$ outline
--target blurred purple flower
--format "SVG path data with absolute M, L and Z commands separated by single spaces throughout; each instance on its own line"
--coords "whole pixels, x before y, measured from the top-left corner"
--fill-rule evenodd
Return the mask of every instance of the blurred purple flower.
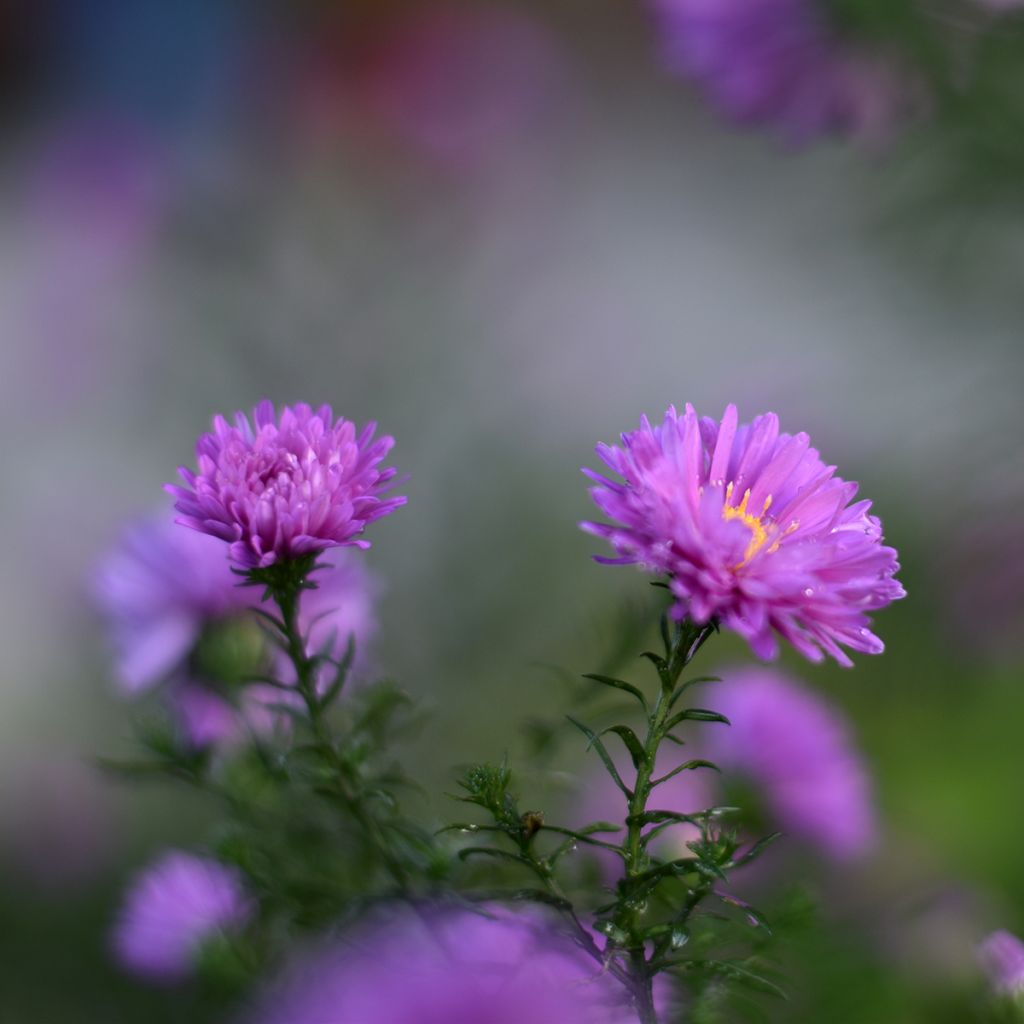
M 168 518 L 134 523 L 98 566 L 93 586 L 95 598 L 106 619 L 117 658 L 117 679 L 125 694 L 136 694 L 148 690 L 173 672 L 182 669 L 208 623 L 240 613 L 258 603 L 259 595 L 255 589 L 240 587 L 238 578 L 232 573 L 222 546 L 216 539 L 178 527 Z
M 193 656 L 205 635 L 223 625 L 245 619 L 261 597 L 259 589 L 239 586 L 239 578 L 232 572 L 223 544 L 215 538 L 175 525 L 169 518 L 146 520 L 132 525 L 99 564 L 93 582 L 94 596 L 104 616 L 116 654 L 116 680 L 124 695 L 135 696 L 168 682 L 167 701 L 186 740 L 198 747 L 244 739 L 249 731 L 265 736 L 284 724 L 272 706 L 292 703 L 292 694 L 259 684 L 238 688 L 238 704 L 230 700 L 223 681 L 203 678 Z M 304 591 L 300 605 L 300 624 L 311 652 L 324 649 L 341 658 L 351 637 L 355 645 L 354 674 L 366 669 L 368 645 L 376 629 L 375 605 L 380 585 L 361 560 L 342 550 L 329 557 L 326 566 L 316 574 L 317 589 Z M 289 661 L 278 652 L 274 669 L 283 682 L 294 679 Z
M 213 432 L 202 435 L 196 445 L 198 473 L 181 466 L 185 487 L 169 484 L 165 489 L 175 497 L 181 524 L 228 542 L 231 558 L 244 567 L 263 567 L 337 546 L 369 547 L 369 542 L 358 538 L 367 524 L 405 504 L 405 497 L 383 498 L 397 471 L 378 467 L 395 442 L 387 435 L 374 440 L 375 424 L 369 424 L 357 435 L 353 424 L 343 418 L 335 419 L 330 406 L 324 405 L 315 411 L 304 403 L 282 408 L 280 416 L 266 399 L 253 409 L 253 426 L 245 414 L 237 411 L 233 427 L 221 416 L 214 417 Z
M 664 775 L 682 762 L 696 758 L 708 759 L 722 768 L 721 776 L 704 767 L 682 772 L 656 787 L 648 806 L 689 814 L 729 800 L 728 785 L 741 779 L 760 800 L 768 828 L 781 831 L 837 863 L 848 863 L 868 854 L 876 844 L 877 828 L 868 773 L 840 713 L 814 692 L 777 671 L 760 668 L 722 670 L 724 682 L 716 685 L 710 706 L 730 719 L 731 726 L 713 725 L 683 750 L 673 746 L 660 752 L 655 777 Z M 603 769 L 589 780 L 582 800 L 577 828 L 599 819 L 621 824 L 625 816 L 624 799 Z M 686 843 L 700 836 L 695 825 L 670 828 L 659 840 L 661 856 L 688 856 Z M 606 869 L 612 874 L 621 870 L 621 861 L 607 854 Z M 627 758 L 617 765 L 628 785 Z
M 644 416 L 639 429 L 622 435 L 622 447 L 599 444 L 598 456 L 626 482 L 620 483 L 585 468 L 584 473 L 595 482 L 590 495 L 613 524 L 582 522 L 583 529 L 607 540 L 620 557 L 598 561 L 640 564 L 649 571 L 667 574 L 675 600 L 674 614 L 702 624 L 714 619 L 743 636 L 758 657 L 777 656 L 776 632 L 811 661 L 821 661 L 825 652 L 846 667 L 852 663 L 839 644 L 864 653 L 881 653 L 884 644 L 871 631 L 866 612 L 882 608 L 906 593 L 893 576 L 898 567 L 895 549 L 883 546 L 880 520 L 868 514 L 870 501 L 851 503 L 858 486 L 835 475 L 835 467 L 825 465 L 805 434 L 780 434 L 777 415 L 770 413 L 739 426 L 735 405 L 728 406 L 721 423 L 698 417 L 689 403 L 682 417 L 670 407 L 662 425 L 653 427 Z
M 174 982 L 186 978 L 194 966 L 203 944 L 220 935 L 240 931 L 252 915 L 253 906 L 238 872 L 214 860 L 171 849 L 143 872 L 128 889 L 111 937 L 113 954 L 124 969 L 153 981 Z
M 518 1024 L 527 1019 L 533 1024 L 618 1024 L 631 1018 L 624 1005 L 625 990 L 594 959 L 554 932 L 538 914 L 511 912 L 502 908 L 485 908 L 487 916 L 463 910 L 439 914 L 428 923 L 410 918 L 376 927 L 301 964 L 276 992 L 271 992 L 249 1020 L 262 1024 L 406 1024 Z
M 978 950 L 979 961 L 993 988 L 998 994 L 1013 996 L 1024 993 L 1024 943 L 1011 933 L 1003 929 L 991 934 L 983 941 Z
M 887 136 L 906 110 L 916 102 L 917 88 L 893 60 L 854 44 L 829 23 L 824 7 L 813 0 L 651 0 L 659 27 L 665 64 L 669 70 L 696 82 L 712 103 L 729 117 L 740 122 L 773 125 L 789 140 L 801 141 L 831 133 L 877 138 Z
M 239 586 L 221 543 L 207 535 L 180 528 L 169 519 L 153 519 L 134 523 L 98 565 L 93 585 L 94 596 L 106 620 L 117 657 L 117 678 L 123 692 L 130 696 L 150 689 L 172 674 L 183 672 L 206 627 L 234 616 L 242 616 L 261 602 L 258 588 Z M 380 587 L 376 579 L 361 561 L 338 551 L 316 575 L 317 589 L 304 591 L 300 605 L 300 625 L 313 651 L 327 646 L 336 657 L 343 654 L 350 637 L 354 638 L 358 659 L 365 656 L 365 649 L 376 628 L 374 608 Z
M 763 797 L 771 826 L 812 846 L 837 863 L 849 862 L 868 854 L 876 844 L 877 830 L 869 777 L 843 717 L 818 694 L 779 672 L 760 667 L 723 671 L 724 682 L 717 687 L 713 707 L 728 718 L 732 725 L 708 730 L 702 745 L 708 757 L 722 768 L 726 785 L 733 774 L 746 778 Z

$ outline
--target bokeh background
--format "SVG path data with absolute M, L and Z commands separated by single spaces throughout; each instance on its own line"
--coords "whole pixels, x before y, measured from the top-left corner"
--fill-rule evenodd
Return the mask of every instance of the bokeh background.
M 163 844 L 187 845 L 208 822 L 209 809 L 168 787 L 127 788 L 97 773 L 91 758 L 130 750 L 131 716 L 109 682 L 109 653 L 89 595 L 90 573 L 127 518 L 168 506 L 162 490 L 212 416 L 259 400 L 328 402 L 357 422 L 373 418 L 398 439 L 393 461 L 408 475 L 409 507 L 375 527 L 370 563 L 386 582 L 376 662 L 430 707 L 429 723 L 401 756 L 439 794 L 452 787 L 452 765 L 509 752 L 528 803 L 556 808 L 584 752 L 569 736 L 542 771 L 518 722 L 560 714 L 575 676 L 610 657 L 624 611 L 649 600 L 642 577 L 591 563 L 595 542 L 575 527 L 590 511 L 580 465 L 593 464 L 592 445 L 686 400 L 712 416 L 734 400 L 745 417 L 772 408 L 872 497 L 901 556 L 910 597 L 878 618 L 889 652 L 847 671 L 790 662 L 791 669 L 848 714 L 872 771 L 885 842 L 871 862 L 823 883 L 832 905 L 789 940 L 793 1001 L 766 1009 L 774 1021 L 966 1021 L 981 1005 L 973 946 L 992 927 L 1024 928 L 1023 714 L 1024 484 L 1021 323 L 1022 20 L 1013 10 L 904 5 L 954 53 L 949 80 L 921 61 L 905 112 L 878 132 L 794 132 L 768 115 L 737 119 L 663 57 L 665 25 L 644 2 L 445 0 L 243 4 L 232 0 L 51 0 L 26 11 L 0 6 L 0 372 L 5 560 L 0 592 L 0 1021 L 199 1021 L 204 1014 L 190 993 L 152 992 L 116 974 L 105 953 L 108 924 L 126 875 Z M 747 656 L 725 639 L 713 659 Z M 441 795 L 427 816 L 452 814 Z

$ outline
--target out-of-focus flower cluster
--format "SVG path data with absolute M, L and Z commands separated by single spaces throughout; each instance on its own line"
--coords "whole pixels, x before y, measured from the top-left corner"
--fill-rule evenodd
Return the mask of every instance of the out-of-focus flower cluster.
M 652 0 L 667 69 L 694 81 L 713 105 L 738 122 L 768 125 L 788 141 L 801 142 L 828 134 L 844 134 L 875 141 L 889 137 L 916 102 L 919 90 L 910 71 L 887 54 L 843 36 L 837 26 L 830 25 L 826 4 L 813 0 Z
M 478 911 L 429 912 L 425 918 L 407 914 L 348 936 L 344 942 L 300 962 L 278 991 L 271 991 L 248 1019 L 253 1024 L 365 1024 L 370 1021 L 433 1024 L 517 1024 L 527 1015 L 532 1024 L 625 1024 L 632 1016 L 622 988 L 600 965 L 552 927 L 551 919 L 538 912 L 512 912 L 500 906 L 481 906 Z
M 196 747 L 238 741 L 250 731 L 264 734 L 287 725 L 270 707 L 295 699 L 290 694 L 258 683 L 241 687 L 246 678 L 272 666 L 285 678 L 290 670 L 279 652 L 269 650 L 253 613 L 262 596 L 256 588 L 245 587 L 231 569 L 223 542 L 175 524 L 169 515 L 132 524 L 99 565 L 93 585 L 98 604 L 106 618 L 115 653 L 118 685 L 126 696 L 137 696 L 160 687 L 185 741 Z M 338 658 L 353 641 L 357 675 L 368 663 L 367 648 L 376 629 L 375 606 L 379 585 L 365 564 L 341 550 L 329 556 L 316 576 L 317 588 L 307 591 L 300 609 L 300 622 L 312 650 L 326 649 Z

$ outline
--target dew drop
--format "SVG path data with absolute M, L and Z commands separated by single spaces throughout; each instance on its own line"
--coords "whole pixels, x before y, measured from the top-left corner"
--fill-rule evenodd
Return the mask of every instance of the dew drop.
M 812 597 L 814 592 L 813 588 L 807 586 L 803 592 L 806 597 Z

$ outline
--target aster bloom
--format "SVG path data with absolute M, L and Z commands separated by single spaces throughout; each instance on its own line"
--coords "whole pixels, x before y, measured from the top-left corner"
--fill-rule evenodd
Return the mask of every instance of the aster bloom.
M 555 933 L 539 915 L 488 907 L 485 915 L 460 910 L 436 915 L 428 924 L 410 917 L 380 925 L 301 964 L 278 991 L 270 994 L 250 1019 L 256 1024 L 407 1024 L 520 1024 L 526 1018 L 533 1024 L 618 1024 L 631 1018 L 624 1004 L 625 991 L 598 962 Z
M 805 434 L 780 433 L 777 415 L 768 413 L 740 426 L 735 405 L 728 406 L 720 423 L 701 417 L 688 404 L 682 416 L 670 407 L 661 426 L 652 426 L 645 416 L 638 430 L 622 435 L 622 446 L 598 445 L 597 454 L 624 483 L 584 468 L 595 484 L 589 494 L 612 523 L 583 522 L 581 528 L 607 540 L 619 556 L 602 562 L 639 564 L 649 571 L 666 574 L 674 600 L 673 615 L 701 624 L 714 620 L 742 635 L 760 658 L 777 656 L 776 632 L 812 662 L 828 654 L 845 667 L 852 664 L 840 645 L 865 653 L 881 653 L 884 644 L 871 630 L 867 612 L 882 608 L 906 593 L 893 576 L 898 567 L 895 550 L 882 544 L 881 524 L 866 500 L 851 504 L 858 486 L 835 475 L 835 467 L 825 465 Z
M 782 673 L 759 667 L 723 672 L 724 683 L 716 693 L 715 708 L 729 719 L 731 727 L 709 730 L 702 749 L 723 771 L 726 784 L 735 774 L 744 778 L 760 792 L 772 826 L 812 846 L 836 863 L 850 862 L 870 852 L 878 836 L 869 776 L 842 715 L 817 694 Z
M 265 400 L 253 409 L 252 424 L 244 413 L 236 412 L 234 426 L 218 415 L 213 419 L 213 432 L 202 435 L 196 445 L 198 472 L 179 468 L 186 487 L 168 484 L 165 489 L 177 499 L 178 523 L 228 542 L 231 558 L 245 568 L 267 567 L 283 560 L 292 560 L 336 546 L 370 546 L 360 537 L 367 524 L 405 504 L 405 497 L 384 497 L 397 471 L 379 466 L 395 442 L 389 435 L 374 439 L 376 424 L 370 423 L 357 434 L 354 424 L 340 417 L 335 419 L 329 404 L 314 411 L 309 405 L 284 406 L 278 416 L 272 403 Z
M 713 104 L 737 122 L 774 124 L 789 140 L 800 141 L 832 133 L 884 137 L 915 99 L 916 90 L 892 60 L 854 44 L 828 22 L 826 13 L 815 0 L 652 0 L 667 69 L 697 83 Z
M 142 873 L 128 891 L 111 937 L 113 954 L 124 969 L 153 981 L 173 982 L 186 978 L 194 966 L 203 944 L 219 936 L 240 931 L 252 915 L 253 906 L 238 872 L 214 860 L 172 850 Z

